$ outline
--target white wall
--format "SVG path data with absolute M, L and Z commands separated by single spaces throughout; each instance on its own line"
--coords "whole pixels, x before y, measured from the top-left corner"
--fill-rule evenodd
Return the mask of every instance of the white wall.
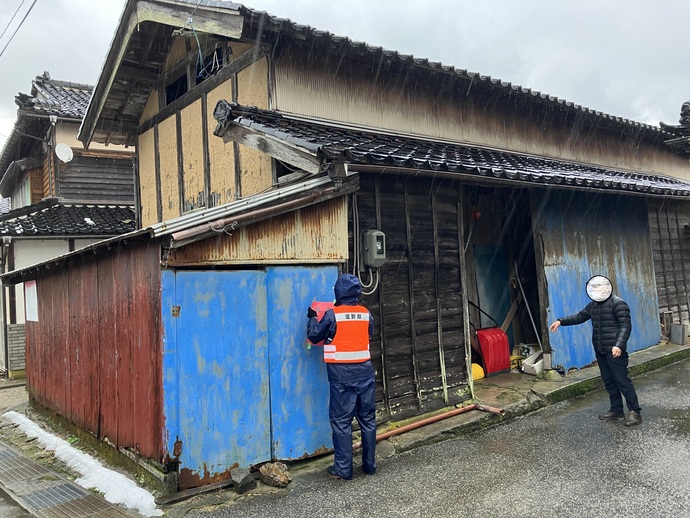
M 19 269 L 39 263 L 69 252 L 68 239 L 16 239 L 13 241 L 14 249 L 14 259 L 15 269 Z M 25 304 L 23 284 L 17 284 L 16 289 L 16 312 L 17 318 L 16 323 L 20 324 L 25 322 Z M 80 239 L 75 241 L 75 249 L 80 249 L 100 240 L 97 239 Z

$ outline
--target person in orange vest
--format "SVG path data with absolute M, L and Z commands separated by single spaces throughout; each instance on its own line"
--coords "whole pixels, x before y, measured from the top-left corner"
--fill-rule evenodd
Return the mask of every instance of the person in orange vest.
M 361 296 L 361 284 L 357 277 L 347 273 L 339 276 L 334 287 L 335 307 L 326 311 L 320 321 L 316 318 L 316 311 L 309 307 L 308 312 L 307 337 L 313 343 L 324 342 L 324 360 L 326 364 L 330 389 L 329 412 L 334 452 L 334 464 L 326 469 L 328 474 L 335 478 L 351 480 L 353 473 L 352 418 L 356 418 L 360 426 L 362 447 L 362 468 L 364 473 L 372 475 L 376 472 L 375 452 L 376 442 L 375 397 L 375 377 L 369 350 L 369 342 L 374 330 L 373 319 L 370 312 L 358 302 Z

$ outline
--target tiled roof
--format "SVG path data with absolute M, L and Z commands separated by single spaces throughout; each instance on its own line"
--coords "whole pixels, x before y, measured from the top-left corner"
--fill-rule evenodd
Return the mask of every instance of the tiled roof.
M 63 81 L 52 80 L 47 71 L 41 76 L 37 76 L 33 82 L 31 94 L 19 93 L 15 98 L 15 102 L 22 110 L 39 112 L 43 114 L 49 114 L 67 118 L 82 119 L 85 113 L 93 90 L 93 86 Z
M 537 156 L 404 136 L 327 125 L 318 122 L 291 118 L 275 112 L 220 101 L 213 112 L 220 125 L 215 133 L 222 135 L 225 125 L 234 123 L 281 140 L 290 145 L 295 145 L 331 161 L 342 160 L 350 163 L 390 168 L 413 169 L 489 178 L 499 180 L 568 187 L 579 187 L 609 190 L 618 190 L 657 195 L 690 197 L 690 184 L 674 178 L 613 169 Z
M 454 84 L 457 78 L 459 91 L 479 90 L 512 102 L 517 99 L 531 101 L 547 109 L 555 109 L 561 117 L 574 114 L 581 120 L 599 127 L 603 125 L 621 129 L 635 128 L 641 138 L 656 138 L 667 133 L 659 127 L 608 114 L 538 91 L 485 75 L 361 42 L 310 27 L 229 1 L 211 0 L 150 0 L 151 7 L 164 12 L 147 31 L 138 32 L 130 39 L 129 26 L 138 19 L 137 5 L 139 0 L 128 0 L 93 94 L 100 102 L 91 104 L 84 118 L 78 137 L 87 147 L 93 142 L 134 145 L 142 114 L 151 93 L 158 85 L 156 78 L 165 74 L 164 65 L 170 41 L 170 25 L 176 25 L 181 28 L 194 27 L 195 19 L 203 18 L 222 25 L 238 13 L 243 17 L 242 40 L 259 41 L 277 51 L 281 45 L 299 46 L 310 53 L 330 54 L 346 60 L 364 58 L 370 62 L 385 63 L 404 76 L 411 74 L 429 79 L 433 83 Z M 110 120 L 113 113 L 121 114 L 117 121 Z M 444 75 L 452 80 L 448 83 Z
M 121 235 L 136 229 L 134 208 L 129 206 L 79 203 L 50 198 L 39 203 L 11 211 L 0 216 L 0 235 L 20 237 L 107 236 Z
M 310 46 L 316 43 L 320 45 L 328 45 L 332 48 L 337 49 L 351 55 L 358 53 L 365 55 L 379 56 L 433 72 L 447 73 L 470 81 L 472 85 L 481 84 L 512 95 L 521 95 L 535 100 L 584 113 L 602 119 L 659 133 L 659 127 L 608 114 L 549 94 L 486 75 L 451 66 L 391 50 L 378 46 L 373 46 L 363 42 L 352 40 L 348 37 L 335 35 L 327 31 L 319 30 L 307 25 L 298 24 L 286 18 L 281 18 L 266 12 L 230 2 L 214 1 L 214 7 L 224 6 L 228 9 L 237 9 L 244 15 L 249 15 L 252 23 L 263 30 L 271 30 L 304 40 L 304 44 Z M 182 0 L 191 4 L 195 0 Z
M 682 105 L 680 114 L 679 125 L 670 125 L 662 122 L 660 125 L 664 130 L 674 135 L 674 137 L 666 141 L 667 145 L 683 150 L 690 153 L 690 101 L 687 101 Z

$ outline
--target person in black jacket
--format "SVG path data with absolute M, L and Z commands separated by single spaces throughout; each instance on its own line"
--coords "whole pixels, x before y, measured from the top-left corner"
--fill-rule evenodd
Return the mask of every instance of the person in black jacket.
M 610 397 L 610 409 L 598 417 L 603 420 L 617 420 L 625 417 L 623 403 L 624 396 L 629 412 L 624 425 L 631 426 L 640 424 L 642 420 L 637 394 L 628 373 L 629 357 L 626 348 L 632 329 L 629 305 L 621 298 L 612 294 L 612 286 L 610 280 L 604 276 L 598 275 L 591 278 L 586 285 L 587 294 L 593 300 L 577 314 L 558 319 L 549 326 L 553 333 L 561 326 L 577 325 L 591 319 L 592 327 L 592 340 L 598 365 L 604 385 Z

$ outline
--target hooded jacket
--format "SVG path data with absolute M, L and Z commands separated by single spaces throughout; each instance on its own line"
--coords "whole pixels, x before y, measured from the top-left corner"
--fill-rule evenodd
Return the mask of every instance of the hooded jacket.
M 609 354 L 614 346 L 620 348 L 623 352 L 627 352 L 627 343 L 632 330 L 630 311 L 628 304 L 618 296 L 612 295 L 603 302 L 591 302 L 577 314 L 558 319 L 563 327 L 580 324 L 588 320 L 592 320 L 592 343 L 597 354 L 604 355 Z
M 367 379 L 374 375 L 370 360 L 362 363 L 327 363 L 329 382 L 338 382 L 357 381 Z M 307 327 L 307 337 L 313 344 L 323 341 L 326 346 L 333 341 L 337 331 L 337 325 L 335 312 L 329 308 L 319 322 L 316 317 L 310 318 Z M 335 306 L 359 306 L 358 302 L 361 295 L 361 285 L 357 277 L 347 273 L 339 276 L 334 286 Z M 369 312 L 368 334 L 370 339 L 373 335 L 374 327 L 373 318 Z

